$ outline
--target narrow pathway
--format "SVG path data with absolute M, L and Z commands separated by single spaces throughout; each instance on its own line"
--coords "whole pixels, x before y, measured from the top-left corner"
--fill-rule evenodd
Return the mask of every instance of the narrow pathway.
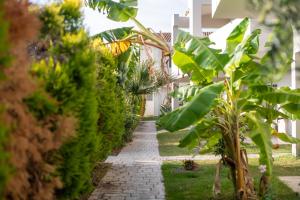
M 112 163 L 112 167 L 101 181 L 96 189 L 88 200 L 164 200 L 165 196 L 162 173 L 161 170 L 161 161 L 158 149 L 158 143 L 156 137 L 156 133 L 155 122 L 150 121 L 148 122 L 141 122 L 135 131 L 133 141 L 126 146 L 119 154 L 118 156 L 111 156 L 105 161 L 108 163 Z

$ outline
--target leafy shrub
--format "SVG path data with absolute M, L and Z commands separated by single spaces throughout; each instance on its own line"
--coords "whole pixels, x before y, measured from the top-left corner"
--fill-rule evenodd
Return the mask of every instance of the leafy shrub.
M 37 58 L 44 58 L 33 66 L 33 72 L 45 81 L 45 88 L 59 103 L 58 110 L 62 113 L 75 116 L 77 120 L 76 131 L 76 136 L 68 140 L 60 149 L 58 158 L 60 163 L 58 168 L 58 172 L 63 182 L 64 186 L 62 189 L 57 191 L 57 195 L 62 198 L 69 199 L 75 199 L 92 189 L 91 178 L 91 173 L 98 156 L 100 142 L 103 138 L 98 132 L 98 107 L 96 81 L 97 81 L 95 53 L 90 47 L 90 41 L 86 32 L 82 29 L 81 6 L 81 1 L 77 0 L 66 0 L 60 4 L 47 5 L 40 14 L 40 18 L 43 23 L 41 38 L 45 39 L 39 42 L 43 44 L 38 46 L 46 47 L 46 52 L 41 56 L 38 55 L 43 51 L 40 49 L 35 53 Z
M 123 136 L 124 141 L 127 142 L 131 141 L 132 139 L 132 135 L 140 119 L 140 113 L 142 109 L 142 99 L 137 97 L 133 95 L 127 95 L 126 98 L 126 110 L 125 129 L 125 133 Z
M 44 119 L 48 116 L 57 113 L 57 107 L 56 102 L 55 102 L 47 96 L 41 92 L 36 92 L 24 99 L 24 101 L 27 105 L 30 110 L 34 115 L 37 119 Z
M 42 89 L 32 78 L 28 73 L 28 69 L 30 65 L 27 52 L 28 41 L 32 41 L 37 34 L 39 27 L 38 19 L 28 11 L 28 5 L 25 1 L 9 0 L 0 5 L 1 12 L 3 7 L 5 19 L 9 22 L 9 30 L 6 38 L 9 43 L 9 48 L 5 47 L 1 48 L 1 73 L 6 77 L 0 83 L 0 103 L 1 107 L 0 126 L 0 141 L 1 145 L 0 150 L 0 181 L 1 198 L 3 194 L 4 199 L 54 199 L 54 190 L 61 187 L 61 183 L 55 172 L 55 165 L 52 161 L 53 156 L 53 152 L 57 151 L 66 136 L 64 130 L 72 134 L 72 119 L 53 113 L 40 120 L 35 117 L 29 110 L 24 100 L 37 91 Z M 13 60 L 9 63 L 2 57 L 8 54 Z M 2 37 L 6 26 L 0 26 Z M 8 67 L 2 68 L 4 62 Z M 9 180 L 5 183 L 8 176 L 9 174 Z M 1 41 L 1 45 L 7 45 Z M 45 100 L 49 96 L 45 94 Z M 1 40 L 5 39 L 1 37 Z
M 4 188 L 9 176 L 9 170 L 10 166 L 7 163 L 8 160 L 7 155 L 8 157 L 7 152 L 4 151 L 4 145 L 7 139 L 7 133 L 8 131 L 3 122 L 2 116 L 4 111 L 4 107 L 2 103 L 0 105 L 0 200 L 4 193 Z M 8 27 L 4 19 L 3 0 L 0 0 L 0 83 L 1 85 L 1 80 L 4 76 L 3 69 L 8 65 L 7 61 L 9 57 L 8 52 L 8 36 L 7 38 L 8 31 Z
M 94 40 L 92 45 L 95 52 L 96 57 L 97 61 L 97 90 L 98 110 L 99 114 L 98 125 L 99 131 L 102 136 L 102 140 L 100 142 L 100 146 L 99 159 L 104 159 L 112 150 L 121 146 L 123 142 L 123 137 L 125 130 L 124 126 L 125 120 L 125 96 L 124 92 L 117 82 L 117 66 L 113 56 L 101 43 L 102 42 L 98 40 Z

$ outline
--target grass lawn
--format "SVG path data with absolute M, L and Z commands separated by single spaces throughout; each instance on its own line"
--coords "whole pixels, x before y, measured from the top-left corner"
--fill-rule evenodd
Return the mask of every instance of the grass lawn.
M 187 133 L 186 129 L 182 131 L 178 131 L 173 133 L 168 132 L 164 132 L 157 134 L 157 136 L 159 144 L 159 151 L 161 156 L 171 156 L 188 155 L 192 155 L 194 151 L 187 148 L 179 148 L 178 145 L 179 142 Z M 289 144 L 285 145 L 281 145 L 279 149 L 273 150 L 275 154 L 276 153 L 291 153 L 291 146 L 292 145 Z M 246 149 L 248 153 L 257 153 L 259 152 L 257 148 L 253 145 L 247 145 Z
M 213 199 L 212 192 L 212 186 L 214 181 L 216 161 L 198 161 L 199 167 L 196 171 L 186 171 L 183 169 L 182 162 L 165 162 L 162 167 L 164 179 L 167 200 L 208 200 Z M 295 193 L 278 179 L 277 176 L 300 176 L 300 159 L 296 159 L 291 157 L 281 157 L 279 158 L 275 158 L 274 165 L 274 176 L 272 180 L 273 186 L 273 200 L 300 200 L 300 195 Z M 233 189 L 232 184 L 228 178 L 229 170 L 228 168 L 223 168 L 221 173 L 222 187 L 222 195 L 217 199 L 224 200 L 228 200 L 232 199 Z M 256 188 L 257 187 L 259 179 L 259 172 L 257 159 L 250 159 L 250 170 L 251 174 L 255 179 Z

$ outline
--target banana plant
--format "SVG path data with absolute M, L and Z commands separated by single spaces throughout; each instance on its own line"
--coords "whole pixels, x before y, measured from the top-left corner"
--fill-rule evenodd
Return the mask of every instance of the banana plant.
M 144 26 L 141 22 L 136 19 L 138 9 L 137 8 L 137 0 L 119 0 L 118 2 L 111 0 L 85 0 L 86 5 L 95 10 L 106 13 L 108 18 L 114 21 L 121 22 L 125 22 L 130 20 L 134 22 L 137 26 L 138 30 L 128 27 L 120 28 L 107 31 L 99 34 L 100 37 L 105 36 L 108 42 L 112 43 L 114 46 L 114 48 L 122 46 L 123 47 L 129 46 L 130 43 L 146 44 L 152 46 L 156 47 L 162 50 L 166 56 L 170 55 L 170 48 L 166 41 L 161 37 Z M 118 48 L 120 52 L 124 51 L 126 49 Z
M 207 37 L 201 38 L 193 36 L 183 31 L 179 33 L 174 49 L 173 61 L 184 73 L 188 74 L 193 84 L 193 92 L 187 92 L 181 96 L 186 103 L 172 112 L 165 115 L 158 120 L 158 124 L 171 132 L 177 131 L 189 127 L 189 133 L 180 142 L 179 146 L 183 147 L 201 145 L 200 151 L 206 152 L 220 146 L 218 152 L 221 156 L 221 161 L 218 165 L 214 188 L 215 195 L 220 194 L 220 182 L 219 171 L 222 163 L 230 168 L 233 185 L 235 189 L 234 199 L 243 200 L 264 198 L 269 195 L 272 171 L 272 146 L 271 137 L 274 136 L 291 143 L 299 142 L 299 139 L 293 138 L 284 133 L 279 133 L 272 128 L 275 118 L 295 119 L 299 117 L 300 111 L 295 109 L 300 105 L 300 91 L 286 88 L 273 88 L 271 83 L 265 78 L 265 63 L 257 54 L 259 47 L 259 38 L 260 30 L 255 30 L 250 34 L 246 34 L 249 27 L 249 19 L 245 18 L 239 25 L 235 27 L 226 40 L 226 47 L 224 51 L 212 48 L 213 43 Z M 254 187 L 254 183 L 249 170 L 247 152 L 242 146 L 244 137 L 249 137 L 260 150 L 260 156 L 259 160 L 262 171 L 261 185 L 265 188 L 258 195 Z

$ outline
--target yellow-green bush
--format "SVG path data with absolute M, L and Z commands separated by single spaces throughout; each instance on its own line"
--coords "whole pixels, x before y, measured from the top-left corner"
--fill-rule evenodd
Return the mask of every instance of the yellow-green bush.
M 90 42 L 87 33 L 83 30 L 81 21 L 82 21 L 80 9 L 81 5 L 80 0 L 67 0 L 62 3 L 49 5 L 41 10 L 40 17 L 43 23 L 41 34 L 43 48 L 46 48 L 47 53 L 38 50 L 36 53 L 36 58 L 43 58 L 33 66 L 33 70 L 39 77 L 45 81 L 45 88 L 59 103 L 59 112 L 75 116 L 77 120 L 76 131 L 76 136 L 68 140 L 62 147 L 59 152 L 58 159 L 59 164 L 58 171 L 64 186 L 61 190 L 57 191 L 57 195 L 62 198 L 71 199 L 75 199 L 92 188 L 91 181 L 91 172 L 96 161 L 96 152 L 98 151 L 101 137 L 98 133 L 98 128 L 97 124 L 98 118 L 98 108 L 96 84 L 96 63 L 94 52 L 89 48 Z
M 9 166 L 7 162 L 8 161 L 7 156 L 8 156 L 6 152 L 5 153 L 4 148 L 3 146 L 7 139 L 7 127 L 3 124 L 2 115 L 4 110 L 4 106 L 0 103 L 0 200 L 3 195 L 3 190 L 7 181 L 9 173 Z M 3 80 L 4 76 L 2 69 L 7 66 L 7 62 L 9 57 L 8 54 L 8 43 L 7 39 L 8 27 L 3 17 L 3 0 L 0 0 L 0 83 L 1 85 L 1 80 L 2 78 Z
M 80 0 L 66 0 L 62 3 L 49 5 L 43 8 L 40 14 L 40 18 L 43 23 L 41 30 L 41 40 L 36 43 L 37 49 L 35 55 L 38 60 L 31 70 L 45 82 L 45 89 L 55 98 L 59 105 L 57 111 L 58 112 L 75 116 L 78 122 L 76 136 L 66 142 L 60 150 L 57 158 L 59 165 L 58 172 L 64 185 L 62 189 L 57 191 L 58 197 L 68 199 L 75 199 L 92 189 L 91 180 L 91 173 L 96 161 L 103 160 L 110 154 L 112 150 L 118 148 L 123 145 L 125 132 L 132 131 L 131 124 L 129 128 L 125 127 L 126 123 L 126 116 L 132 109 L 128 109 L 129 104 L 125 103 L 125 90 L 118 84 L 118 64 L 116 60 L 100 41 L 94 41 L 90 39 L 82 26 L 82 19 L 80 11 Z M 47 103 L 39 106 L 44 109 L 31 109 L 40 115 L 52 110 L 51 104 Z

